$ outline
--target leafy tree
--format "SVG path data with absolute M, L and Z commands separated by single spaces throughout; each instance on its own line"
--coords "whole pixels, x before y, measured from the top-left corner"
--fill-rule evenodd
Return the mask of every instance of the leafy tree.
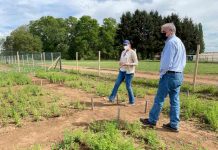
M 75 36 L 74 40 L 75 44 L 75 51 L 79 52 L 80 56 L 80 58 L 87 59 L 92 59 L 97 57 L 97 52 L 99 51 L 98 46 L 99 48 L 99 25 L 96 19 L 93 19 L 89 16 L 82 16 L 76 25 L 75 30 Z
M 45 16 L 47 17 L 43 17 L 38 20 L 30 22 L 30 31 L 31 33 L 40 37 L 43 43 L 43 49 L 46 53 L 46 51 L 51 52 L 55 52 L 59 50 L 61 51 L 63 56 L 67 56 L 68 52 L 68 50 L 63 50 L 58 48 L 61 47 L 57 45 L 62 45 L 67 44 L 67 35 L 68 37 L 67 30 L 65 24 L 65 20 L 61 18 L 55 18 L 51 16 Z
M 118 51 L 115 50 L 115 39 L 117 27 L 116 20 L 112 18 L 105 18 L 103 22 L 103 24 L 100 28 L 99 41 L 99 50 L 101 51 L 101 55 L 103 59 L 116 58 L 118 54 Z
M 12 32 L 11 35 L 6 37 L 6 40 L 3 45 L 5 51 L 14 51 L 12 52 L 21 51 L 31 52 L 38 51 L 42 51 L 42 43 L 39 37 L 35 36 L 32 35 L 29 31 L 28 26 L 21 26 Z
M 202 24 L 200 23 L 196 26 L 198 26 L 198 33 L 197 40 L 196 40 L 199 45 L 200 43 L 201 50 L 200 48 L 200 53 L 203 53 L 205 49 L 205 45 L 203 37 L 203 33 Z
M 78 22 L 77 18 L 71 16 L 65 20 L 65 24 L 67 31 L 67 42 L 69 47 L 68 52 L 68 57 L 72 59 L 73 57 L 75 60 L 75 54 L 76 52 L 75 45 L 76 47 L 75 43 L 76 31 L 75 29 Z

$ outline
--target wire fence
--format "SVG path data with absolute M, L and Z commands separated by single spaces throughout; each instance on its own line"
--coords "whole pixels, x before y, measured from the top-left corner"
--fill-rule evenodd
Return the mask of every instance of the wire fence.
M 57 68 L 61 70 L 61 53 L 59 52 L 41 52 L 43 53 L 37 52 L 9 52 L 5 53 L 1 53 L 0 56 L 0 63 L 5 65 L 9 67 L 1 67 L 1 71 L 13 70 L 19 72 L 29 72 L 34 71 L 38 69 L 41 69 L 48 70 L 52 68 Z

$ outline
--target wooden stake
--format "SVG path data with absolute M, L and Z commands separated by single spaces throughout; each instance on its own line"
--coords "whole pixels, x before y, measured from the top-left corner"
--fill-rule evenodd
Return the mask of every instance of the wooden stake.
M 43 82 L 41 78 L 41 87 L 43 84 Z
M 79 71 L 78 66 L 78 52 L 76 52 L 76 67 L 77 73 Z
M 91 98 L 91 106 L 92 112 L 94 109 L 94 105 L 93 98 Z
M 117 105 L 119 105 L 118 93 L 117 96 Z
M 101 55 L 101 51 L 99 51 L 99 55 L 98 66 L 98 74 L 100 77 L 100 67 Z
M 187 90 L 187 96 L 189 96 L 189 90 Z
M 17 50 L 17 56 L 18 68 L 19 73 L 20 71 L 20 61 L 19 56 L 19 52 Z
M 118 107 L 117 114 L 117 120 L 119 126 L 120 118 L 120 107 Z
M 200 46 L 198 43 L 197 47 L 196 56 L 196 61 L 194 74 L 193 81 L 193 92 L 195 90 L 196 80 L 198 67 L 199 55 L 200 50 Z
M 147 113 L 149 101 L 147 99 L 145 102 L 145 112 L 144 110 L 145 114 Z

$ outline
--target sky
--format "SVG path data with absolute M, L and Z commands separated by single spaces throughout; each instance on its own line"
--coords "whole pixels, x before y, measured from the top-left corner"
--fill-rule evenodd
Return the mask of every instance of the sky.
M 115 18 L 119 22 L 122 14 L 128 11 L 133 12 L 137 9 L 149 11 L 153 10 L 157 10 L 162 16 L 171 15 L 169 14 L 174 13 L 178 15 L 182 18 L 187 17 L 191 18 L 196 23 L 202 23 L 203 27 L 205 46 L 205 51 L 214 51 L 218 52 L 218 16 L 217 18 L 218 10 L 218 0 L 0 0 L 0 37 L 3 36 L 4 37 L 10 35 L 10 32 L 22 25 L 28 24 L 32 20 L 36 20 L 44 16 L 51 16 L 65 18 L 72 16 L 79 18 L 84 15 L 88 15 L 98 20 L 101 25 L 103 19 L 109 17 Z

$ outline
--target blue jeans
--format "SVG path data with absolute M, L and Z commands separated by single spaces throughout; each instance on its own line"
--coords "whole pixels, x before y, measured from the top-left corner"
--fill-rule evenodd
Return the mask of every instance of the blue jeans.
M 183 80 L 183 74 L 181 73 L 166 73 L 166 75 L 165 73 L 161 79 L 160 78 L 158 90 L 156 96 L 154 100 L 154 103 L 151 110 L 150 109 L 149 118 L 149 122 L 156 124 L 157 120 L 159 119 L 159 115 L 163 105 L 165 99 L 168 94 L 169 94 L 170 100 L 170 123 L 171 127 L 175 128 L 179 128 L 180 114 L 180 102 L 179 98 L 180 88 L 182 84 Z
M 129 100 L 130 105 L 131 104 L 133 104 L 135 99 L 134 96 L 131 84 L 133 76 L 135 75 L 133 74 L 126 74 L 126 72 L 119 71 L 119 73 L 113 89 L 111 95 L 109 96 L 109 100 L 112 101 L 114 101 L 117 94 L 118 89 L 120 85 L 124 80 L 125 78 L 126 88 L 128 92 Z

